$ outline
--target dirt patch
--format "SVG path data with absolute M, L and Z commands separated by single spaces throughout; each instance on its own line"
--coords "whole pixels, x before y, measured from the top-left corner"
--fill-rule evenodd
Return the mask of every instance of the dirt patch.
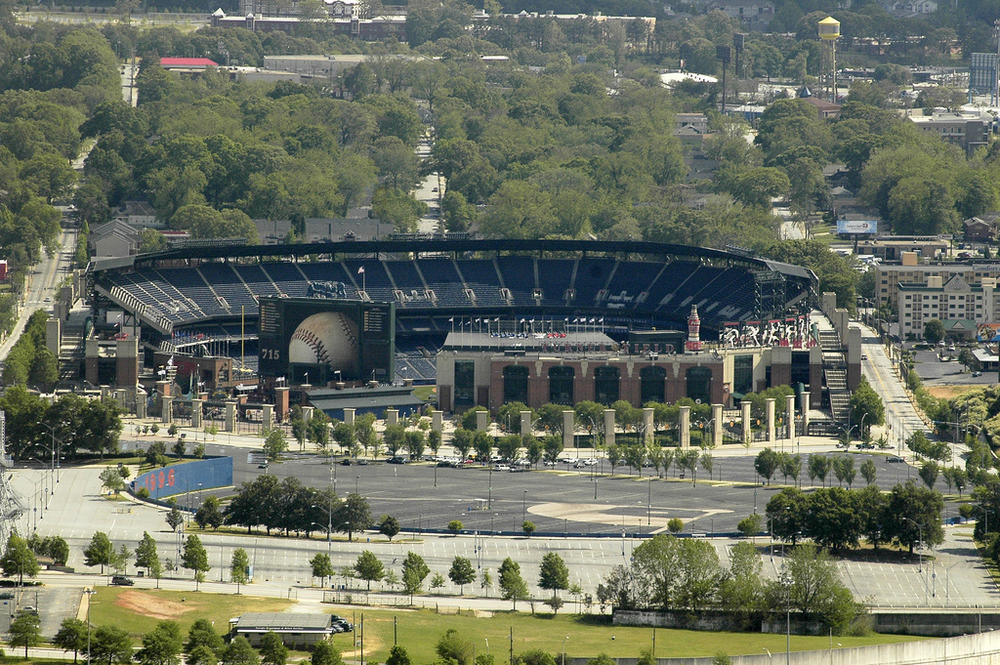
M 120 593 L 115 600 L 115 605 L 144 616 L 162 620 L 174 619 L 188 612 L 193 611 L 198 608 L 198 603 L 172 601 L 160 598 L 155 595 L 139 591 L 128 590 Z
M 925 390 L 930 394 L 936 398 L 943 399 L 950 399 L 971 391 L 983 388 L 984 386 L 980 384 L 978 385 L 955 385 L 933 386 L 924 386 Z

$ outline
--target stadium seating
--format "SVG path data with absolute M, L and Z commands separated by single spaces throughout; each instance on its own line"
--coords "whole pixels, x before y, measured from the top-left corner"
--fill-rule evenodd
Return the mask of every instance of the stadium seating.
M 581 309 L 591 318 L 602 309 L 625 323 L 633 313 L 654 325 L 675 325 L 687 318 L 691 305 L 697 305 L 704 324 L 710 326 L 754 316 L 756 301 L 754 281 L 747 269 L 680 259 L 664 263 L 650 261 L 628 261 L 605 257 L 547 258 L 508 255 L 484 259 L 430 257 L 386 260 L 368 258 L 329 262 L 263 262 L 258 264 L 202 263 L 199 268 L 148 268 L 133 272 L 105 271 L 98 277 L 108 286 L 119 286 L 156 314 L 178 325 L 191 324 L 208 319 L 239 316 L 241 306 L 252 314 L 259 296 L 306 297 L 310 282 L 343 282 L 348 299 L 357 298 L 362 281 L 370 299 L 396 302 L 399 312 L 412 312 L 399 318 L 398 331 L 406 333 L 441 333 L 451 330 L 448 318 L 474 316 L 477 310 L 486 310 L 490 316 L 540 315 L 561 319 Z M 567 302 L 566 293 L 572 290 L 576 297 Z M 363 266 L 364 279 L 357 273 Z

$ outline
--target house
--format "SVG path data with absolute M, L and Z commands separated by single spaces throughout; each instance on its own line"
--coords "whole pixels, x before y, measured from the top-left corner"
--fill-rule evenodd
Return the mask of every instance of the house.
M 259 646 L 263 635 L 272 631 L 280 636 L 284 645 L 290 648 L 303 649 L 324 640 L 334 633 L 331 615 L 320 613 L 246 613 L 230 621 L 230 633 L 231 637 L 244 636 L 254 648 Z
M 998 220 L 1000 213 L 995 212 L 969 218 L 963 221 L 964 240 L 968 242 L 992 242 L 996 240 Z
M 140 241 L 140 232 L 134 227 L 120 220 L 113 220 L 91 229 L 89 236 L 90 253 L 92 257 L 97 258 L 128 257 L 137 254 Z
M 710 4 L 709 9 L 719 9 L 731 18 L 739 20 L 743 28 L 751 30 L 759 30 L 767 27 L 775 15 L 775 4 L 767 0 L 720 0 Z
M 112 220 L 123 221 L 129 225 L 137 229 L 148 228 L 162 228 L 166 225 L 158 221 L 155 211 L 149 202 L 140 200 L 131 200 L 129 201 L 124 201 L 120 207 L 113 213 Z

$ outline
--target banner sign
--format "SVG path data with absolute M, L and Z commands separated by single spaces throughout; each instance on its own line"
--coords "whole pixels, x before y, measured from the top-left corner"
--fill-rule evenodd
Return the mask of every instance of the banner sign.
M 134 492 L 141 488 L 146 488 L 153 499 L 212 488 L 229 486 L 233 484 L 233 457 L 221 457 L 179 464 L 146 472 L 138 476 L 131 484 Z
M 730 348 L 789 346 L 796 349 L 806 349 L 816 345 L 816 340 L 810 325 L 809 314 L 763 321 L 730 322 L 723 325 L 720 340 L 723 346 Z

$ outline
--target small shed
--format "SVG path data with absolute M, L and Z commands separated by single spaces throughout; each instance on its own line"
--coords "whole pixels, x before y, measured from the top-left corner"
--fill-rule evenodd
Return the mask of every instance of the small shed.
M 319 613 L 247 613 L 230 620 L 230 637 L 243 636 L 255 647 L 259 647 L 262 636 L 270 631 L 280 635 L 285 646 L 295 649 L 307 648 L 329 637 L 334 631 L 331 624 L 332 619 L 331 615 Z

